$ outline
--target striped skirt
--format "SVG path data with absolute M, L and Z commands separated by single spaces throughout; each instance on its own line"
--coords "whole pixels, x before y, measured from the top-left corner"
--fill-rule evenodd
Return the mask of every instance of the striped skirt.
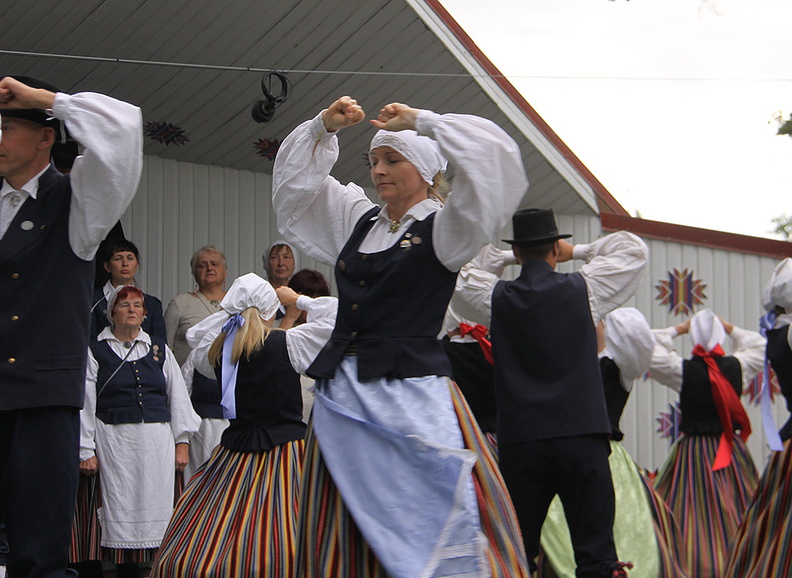
M 387 574 L 365 542 L 345 506 L 322 459 L 313 431 L 309 428 L 301 494 L 298 539 L 298 576 L 302 578 L 387 578 Z M 452 399 L 466 448 L 476 453 L 478 459 L 473 469 L 473 479 L 480 515 L 481 527 L 488 543 L 486 556 L 493 578 L 527 578 L 528 574 L 522 539 L 515 513 L 494 457 L 467 404 L 455 384 L 449 381 Z
M 675 444 L 655 481 L 655 487 L 670 508 L 680 527 L 684 551 L 682 555 L 690 576 L 698 578 L 720 578 L 726 559 L 747 507 L 757 487 L 757 471 L 749 452 L 739 437 L 734 438 L 732 465 L 715 472 L 711 470 L 719 442 L 719 436 L 683 435 Z
M 660 572 L 658 576 L 665 578 L 695 578 L 692 574 L 688 573 L 685 563 L 684 550 L 680 526 L 669 507 L 663 500 L 649 479 L 641 472 L 641 480 L 644 485 L 652 514 L 652 518 L 660 556 Z
M 233 452 L 219 445 L 209 459 L 196 472 L 184 490 L 169 524 L 153 566 L 151 577 L 174 578 L 224 577 L 228 578 L 261 577 L 282 578 L 295 576 L 294 558 L 297 503 L 305 442 L 300 440 L 279 445 L 267 452 L 251 453 Z
M 100 506 L 99 474 L 88 476 L 80 474 L 76 506 L 72 527 L 69 557 L 70 562 L 79 562 L 102 559 L 102 550 L 100 546 L 100 528 L 97 511 Z
M 792 492 L 792 441 L 786 440 L 784 452 L 773 452 L 761 479 L 756 493 L 746 512 L 739 530 L 733 542 L 731 554 L 722 574 L 723 578 L 787 578 L 792 575 Z

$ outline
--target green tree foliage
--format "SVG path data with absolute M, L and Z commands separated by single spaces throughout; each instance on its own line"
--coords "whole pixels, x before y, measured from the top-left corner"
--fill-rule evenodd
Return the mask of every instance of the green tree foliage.
M 788 241 L 792 241 L 792 214 L 783 214 L 771 220 L 774 226 L 772 233 L 776 234 Z M 780 112 L 775 116 L 779 126 L 776 135 L 786 135 L 792 138 L 792 112 L 786 120 Z
M 776 135 L 786 135 L 792 137 L 792 112 L 789 117 L 790 118 L 784 119 L 782 115 L 779 111 L 775 116 L 775 120 L 776 120 L 779 126 Z
M 774 226 L 772 233 L 779 235 L 788 241 L 792 240 L 792 215 L 784 214 L 772 219 Z

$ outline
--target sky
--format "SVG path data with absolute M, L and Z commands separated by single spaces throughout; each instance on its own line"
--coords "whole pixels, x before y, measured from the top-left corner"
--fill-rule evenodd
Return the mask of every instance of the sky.
M 445 7 L 480 48 L 629 213 L 643 218 L 774 239 L 772 218 L 792 212 L 792 137 L 777 135 L 776 114 L 788 119 L 792 110 L 792 0 L 440 0 Z

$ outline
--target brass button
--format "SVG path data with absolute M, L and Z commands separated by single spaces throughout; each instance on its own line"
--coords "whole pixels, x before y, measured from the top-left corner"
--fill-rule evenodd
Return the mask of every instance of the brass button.
M 8 359 L 8 363 L 12 364 L 15 363 L 16 359 L 12 357 Z
M 14 279 L 17 279 L 21 276 L 17 273 L 14 273 L 10 276 Z
M 366 283 L 365 280 L 360 280 L 359 282 L 359 286 L 364 287 Z
M 352 310 L 355 311 L 358 309 L 358 304 L 353 304 L 351 307 Z
M 367 254 L 363 254 L 361 257 L 361 260 L 366 261 L 368 256 Z
M 355 338 L 356 337 L 358 333 L 356 331 L 352 331 L 354 332 L 351 332 L 351 337 Z
M 15 321 L 19 320 L 19 316 L 15 315 L 13 315 L 12 317 L 11 315 L 11 320 L 14 321 Z

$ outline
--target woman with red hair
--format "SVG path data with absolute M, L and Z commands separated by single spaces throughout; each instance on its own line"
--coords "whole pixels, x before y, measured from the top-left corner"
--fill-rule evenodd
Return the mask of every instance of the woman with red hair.
M 146 312 L 143 293 L 133 286 L 124 286 L 110 296 L 107 312 L 111 325 L 102 330 L 90 346 L 87 365 L 85 402 L 81 415 L 80 471 L 91 476 L 101 471 L 100 482 L 102 506 L 99 510 L 103 559 L 119 564 L 118 576 L 138 576 L 137 563 L 151 558 L 158 547 L 173 510 L 174 468 L 182 470 L 187 462 L 189 436 L 198 429 L 200 419 L 192 408 L 180 370 L 172 353 L 163 340 L 149 335 L 140 328 Z

